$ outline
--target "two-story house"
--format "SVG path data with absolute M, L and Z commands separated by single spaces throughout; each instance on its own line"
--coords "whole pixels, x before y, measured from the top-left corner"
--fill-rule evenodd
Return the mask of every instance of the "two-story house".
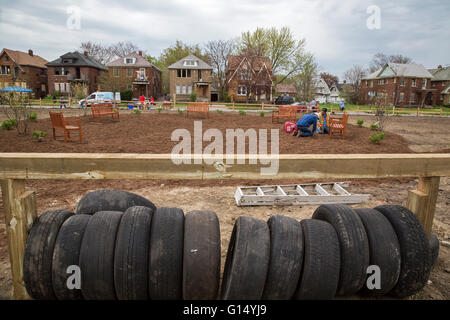
M 314 84 L 315 82 L 315 85 L 314 100 L 317 101 L 322 104 L 325 103 L 329 102 L 330 92 L 331 94 L 330 89 L 322 77 L 315 79 Z
M 141 96 L 158 98 L 161 94 L 161 70 L 144 58 L 141 50 L 137 53 L 134 52 L 111 62 L 106 65 L 109 70 L 109 82 L 112 91 L 121 91 L 129 89 L 133 91 L 133 97 L 137 98 Z
M 226 83 L 229 97 L 234 101 L 272 101 L 272 95 L 273 77 L 271 64 L 269 58 L 265 56 L 233 55 L 228 55 L 228 65 L 226 75 Z
M 208 64 L 194 55 L 189 55 L 184 58 L 176 62 L 168 67 L 169 72 L 170 94 L 172 100 L 175 93 L 177 101 L 189 101 L 192 93 L 196 93 L 196 101 L 202 101 L 209 102 L 211 99 L 212 67 Z
M 37 55 L 35 55 L 31 49 L 27 52 L 16 51 L 4 48 L 0 54 L 0 88 L 11 86 L 22 87 L 32 89 L 36 98 L 45 97 L 47 94 L 47 69 L 46 64 L 48 61 Z
M 436 69 L 432 69 L 428 70 L 433 76 L 431 80 L 431 88 L 436 90 L 433 95 L 433 105 L 446 105 L 444 106 L 450 105 L 450 66 L 444 67 L 443 68 L 440 64 Z
M 424 66 L 419 64 L 407 64 L 387 63 L 382 68 L 362 79 L 361 88 L 361 102 L 364 104 L 374 104 L 377 98 L 385 99 L 386 103 L 397 106 L 423 106 L 424 104 L 431 105 L 433 93 L 436 90 L 431 87 L 431 80 L 433 76 L 430 72 L 426 70 Z
M 50 95 L 54 95 L 55 91 L 59 91 L 61 96 L 70 97 L 72 92 L 71 88 L 73 84 L 78 83 L 85 85 L 88 91 L 88 94 L 98 90 L 98 82 L 100 73 L 108 71 L 108 68 L 88 55 L 87 50 L 84 53 L 76 52 L 77 51 L 64 54 L 57 59 L 46 64 L 48 68 L 48 85 Z

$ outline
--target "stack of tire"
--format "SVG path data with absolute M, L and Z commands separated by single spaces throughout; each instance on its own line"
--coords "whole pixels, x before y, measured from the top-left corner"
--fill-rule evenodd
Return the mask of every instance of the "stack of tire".
M 81 198 L 74 213 L 66 210 L 45 211 L 34 223 L 28 236 L 23 265 L 25 287 L 33 299 L 141 300 L 216 299 L 254 300 L 259 299 L 331 299 L 337 295 L 344 296 L 359 293 L 367 295 L 390 295 L 404 297 L 418 292 L 427 282 L 433 261 L 437 258 L 438 242 L 434 235 L 431 239 L 431 247 L 424 229 L 413 213 L 400 206 L 380 206 L 373 209 L 355 209 L 341 205 L 324 205 L 317 208 L 312 217 L 299 222 L 289 217 L 273 216 L 267 222 L 243 216 L 236 219 L 227 253 L 220 294 L 220 229 L 216 213 L 209 211 L 193 211 L 186 213 L 177 208 L 156 208 L 152 202 L 140 196 L 120 190 L 98 190 L 87 194 Z M 368 265 L 377 265 L 381 273 L 381 287 L 370 290 L 366 287 Z M 81 287 L 70 285 L 78 267 Z

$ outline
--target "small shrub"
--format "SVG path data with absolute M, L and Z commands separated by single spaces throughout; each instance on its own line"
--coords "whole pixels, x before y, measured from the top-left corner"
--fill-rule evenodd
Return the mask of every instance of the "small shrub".
M 37 118 L 37 114 L 35 113 L 31 113 L 33 114 L 29 114 L 28 117 L 29 120 L 36 120 Z
M 4 120 L 1 125 L 2 129 L 7 130 L 11 130 L 13 126 L 10 120 Z
M 359 127 L 363 127 L 362 126 L 364 122 L 364 120 L 357 120 L 357 123 Z
M 184 112 L 180 109 L 177 109 L 177 111 L 180 115 L 181 114 Z
M 265 114 L 264 111 L 261 111 L 260 114 L 261 117 L 264 117 Z
M 158 107 L 157 110 L 158 113 L 162 113 L 160 112 L 164 109 L 162 107 Z
M 19 124 L 18 123 L 17 119 L 13 118 L 9 120 L 14 128 L 15 127 Z
M 239 110 L 239 114 L 242 115 L 246 115 L 246 111 L 243 110 Z
M 381 133 L 377 133 L 370 136 L 370 139 L 372 143 L 376 144 L 380 144 L 381 140 L 383 140 L 385 136 L 385 133 L 383 132 L 379 132 Z
M 197 97 L 195 93 L 191 93 L 190 96 L 190 100 L 191 102 L 195 102 Z
M 133 96 L 133 91 L 131 90 L 123 90 L 125 91 L 120 91 L 121 100 L 127 101 L 131 101 Z
M 61 92 L 59 90 L 55 90 L 54 94 L 57 99 L 60 99 L 61 97 Z
M 134 112 L 136 115 L 140 115 L 141 113 L 142 112 L 138 109 L 135 109 Z
M 224 112 L 222 110 L 218 109 L 217 112 L 218 114 L 222 114 Z
M 378 130 L 379 128 L 377 124 L 373 124 L 369 127 L 371 127 L 371 130 Z
M 42 131 L 34 131 L 32 134 L 34 138 L 38 141 L 42 141 L 43 139 L 47 134 L 46 132 Z

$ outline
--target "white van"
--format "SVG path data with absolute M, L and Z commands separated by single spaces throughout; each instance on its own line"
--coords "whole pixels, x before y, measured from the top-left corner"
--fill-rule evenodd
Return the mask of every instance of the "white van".
M 104 103 L 112 102 L 114 99 L 114 93 L 112 92 L 95 92 L 91 94 L 86 98 L 79 101 L 80 106 L 81 105 L 88 105 L 88 106 L 93 104 Z

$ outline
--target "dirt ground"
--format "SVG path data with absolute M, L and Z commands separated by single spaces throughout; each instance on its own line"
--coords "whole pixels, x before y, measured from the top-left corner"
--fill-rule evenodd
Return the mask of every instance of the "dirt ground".
M 220 221 L 222 245 L 222 269 L 225 259 L 225 254 L 234 223 L 238 216 L 245 215 L 267 220 L 273 215 L 280 214 L 299 219 L 310 218 L 317 206 L 291 207 L 236 207 L 234 200 L 234 191 L 238 185 L 255 185 L 285 183 L 302 183 L 311 181 L 248 181 L 225 180 L 203 181 L 166 180 L 112 181 L 103 180 L 91 181 L 35 181 L 31 180 L 26 183 L 28 188 L 36 191 L 38 211 L 61 208 L 74 209 L 79 198 L 87 192 L 95 189 L 112 188 L 131 191 L 146 197 L 158 206 L 178 207 L 187 212 L 194 209 L 216 211 Z M 198 116 L 186 120 L 185 115 L 171 114 L 144 113 L 139 116 L 123 112 L 120 122 L 105 122 L 105 124 L 90 124 L 87 118 L 83 120 L 83 133 L 86 132 L 87 144 L 67 144 L 49 139 L 41 143 L 31 142 L 31 137 L 18 137 L 14 131 L 6 132 L 0 129 L 0 152 L 120 152 L 159 153 L 170 152 L 175 143 L 170 141 L 170 133 L 176 128 L 186 128 L 192 132 L 193 120 L 201 120 Z M 389 123 L 388 133 L 381 145 L 377 146 L 368 143 L 369 129 L 350 126 L 346 141 L 330 140 L 328 136 L 317 136 L 311 139 L 291 137 L 280 131 L 280 153 L 357 153 L 434 152 L 442 150 L 450 152 L 450 118 L 396 117 Z M 388 179 L 358 180 L 351 180 L 349 191 L 353 193 L 365 193 L 372 194 L 370 200 L 354 207 L 372 207 L 382 204 L 406 204 L 407 190 L 415 188 L 418 182 L 413 179 Z M 441 246 L 438 260 L 433 269 L 428 286 L 410 299 L 450 299 L 450 248 Z M 207 128 L 217 128 L 221 130 L 228 128 L 281 128 L 281 123 L 272 125 L 269 117 L 261 118 L 250 114 L 243 116 L 224 114 L 212 114 L 209 120 L 203 118 L 203 131 Z M 446 177 L 441 179 L 433 230 L 441 240 L 450 241 L 450 178 Z M 11 279 L 4 218 L 0 218 L 0 299 L 11 299 Z M 36 123 L 34 129 L 50 132 L 49 119 L 44 118 L 44 113 Z M 350 123 L 356 123 L 356 119 L 363 119 L 368 127 L 374 117 L 350 116 Z M 4 215 L 0 197 L 0 216 Z

